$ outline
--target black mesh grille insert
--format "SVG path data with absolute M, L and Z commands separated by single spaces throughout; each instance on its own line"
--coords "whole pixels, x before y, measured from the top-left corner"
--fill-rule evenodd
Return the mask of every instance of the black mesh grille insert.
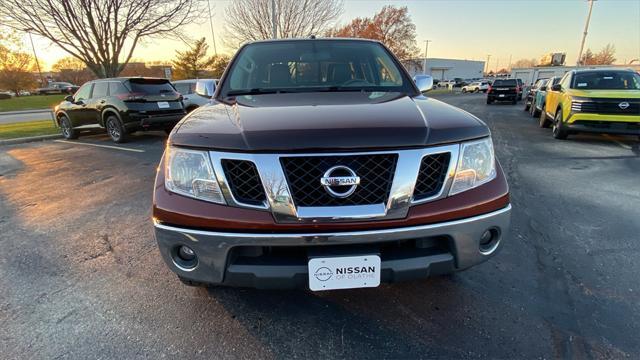
M 365 205 L 385 203 L 389 195 L 397 160 L 397 154 L 381 154 L 377 155 L 314 156 L 280 158 L 296 206 L 328 206 Z M 360 183 L 353 194 L 345 198 L 337 198 L 329 194 L 321 184 L 320 180 L 328 169 L 338 165 L 343 165 L 353 170 L 360 179 Z M 335 176 L 343 176 L 340 174 L 331 174 Z
M 237 202 L 254 205 L 262 205 L 266 198 L 255 164 L 253 162 L 244 160 L 234 160 L 224 159 L 221 161 L 230 189 Z
M 421 200 L 438 194 L 444 183 L 446 176 L 450 159 L 450 153 L 442 153 L 424 156 L 422 160 L 414 192 L 414 200 Z

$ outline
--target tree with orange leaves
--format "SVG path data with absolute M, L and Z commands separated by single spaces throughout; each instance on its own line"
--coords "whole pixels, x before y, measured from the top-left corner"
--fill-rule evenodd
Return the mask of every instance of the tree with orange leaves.
M 355 18 L 349 24 L 332 30 L 328 36 L 341 37 L 352 37 L 373 39 L 383 42 L 401 60 L 408 60 L 417 57 L 419 52 L 416 41 L 416 27 L 409 16 L 407 7 L 397 7 L 390 5 L 386 5 L 381 10 L 371 18 Z

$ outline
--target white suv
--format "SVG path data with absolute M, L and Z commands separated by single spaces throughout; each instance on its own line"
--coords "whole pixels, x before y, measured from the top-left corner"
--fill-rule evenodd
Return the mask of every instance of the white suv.
M 489 87 L 489 83 L 485 81 L 476 81 L 464 86 L 463 86 L 461 90 L 463 93 L 470 92 L 481 92 L 479 91 L 485 92 L 487 91 Z

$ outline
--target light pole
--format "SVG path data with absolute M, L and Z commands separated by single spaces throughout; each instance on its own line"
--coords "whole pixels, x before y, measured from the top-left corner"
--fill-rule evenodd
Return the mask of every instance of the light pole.
M 211 11 L 210 0 L 207 0 L 208 11 L 209 15 L 210 28 L 211 32 L 215 56 L 217 56 L 217 51 L 215 38 L 213 26 L 212 16 Z
M 277 39 L 277 21 L 276 4 L 275 0 L 273 0 L 271 1 L 272 13 L 272 37 L 273 39 Z
M 427 62 L 428 46 L 429 42 L 432 42 L 432 40 L 425 40 L 425 55 L 423 67 L 423 74 L 427 75 L 426 74 L 427 66 Z
M 588 29 L 592 12 L 593 4 L 595 0 L 588 0 L 589 4 L 589 9 L 587 19 L 586 21 L 582 39 L 578 56 L 576 63 L 577 66 L 583 65 L 581 59 L 587 34 L 588 33 Z
M 30 32 L 28 32 L 30 40 L 30 41 L 34 55 L 34 56 L 36 63 L 42 87 L 46 86 L 46 85 L 42 76 L 42 74 L 39 62 L 35 49 L 34 42 L 33 44 L 32 36 Z
M 485 69 L 485 73 L 488 74 L 489 70 L 489 62 L 491 55 L 492 54 L 488 54 L 487 57 L 487 59 Z

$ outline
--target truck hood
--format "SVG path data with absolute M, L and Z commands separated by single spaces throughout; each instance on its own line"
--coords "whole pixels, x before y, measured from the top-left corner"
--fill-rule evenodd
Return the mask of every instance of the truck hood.
M 197 109 L 184 118 L 173 132 L 169 140 L 172 145 L 234 151 L 274 151 L 283 152 L 290 151 L 339 150 L 421 147 L 462 141 L 490 135 L 484 123 L 471 114 L 436 100 L 422 96 L 411 97 L 398 93 L 354 92 L 272 94 L 240 96 L 227 103 L 217 103 Z
M 574 96 L 590 98 L 611 98 L 622 99 L 626 98 L 631 99 L 640 99 L 640 90 L 588 90 L 570 89 L 570 95 Z

